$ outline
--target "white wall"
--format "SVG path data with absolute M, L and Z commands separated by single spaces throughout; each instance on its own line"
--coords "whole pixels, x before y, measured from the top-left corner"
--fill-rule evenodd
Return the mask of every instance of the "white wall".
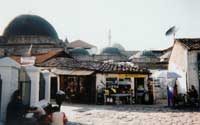
M 14 91 L 18 89 L 18 70 L 20 67 L 20 65 L 16 62 L 10 58 L 9 57 L 5 57 L 0 59 L 0 73 L 2 81 L 2 92 L 1 99 L 0 116 L 0 124 L 3 124 L 5 120 L 7 108 L 7 106 Z
M 188 64 L 188 52 L 186 48 L 180 43 L 176 41 L 172 50 L 172 51 L 169 62 L 168 69 L 170 71 L 171 71 L 175 72 L 181 76 L 182 77 L 177 79 L 178 87 L 178 93 L 186 93 L 187 89 L 186 74 L 187 74 Z
M 49 71 L 46 70 L 42 72 L 44 76 L 45 82 L 45 99 L 41 100 L 39 100 L 39 90 L 40 74 L 41 70 L 37 67 L 33 66 L 28 66 L 24 68 L 26 69 L 26 71 L 29 76 L 31 80 L 31 87 L 30 104 L 32 106 L 40 106 L 44 107 L 45 106 L 49 103 L 50 103 L 50 76 Z
M 106 83 L 106 77 L 102 74 L 96 74 L 96 89 L 97 87 L 100 88 L 106 87 L 102 84 L 102 81 L 105 85 Z
M 7 106 L 11 98 L 12 93 L 16 90 L 18 89 L 18 69 L 10 67 L 0 67 L 0 71 L 2 82 L 2 87 L 1 104 L 1 118 L 0 120 L 3 121 L 4 121 L 6 116 L 6 112 Z
M 197 58 L 197 54 L 200 53 L 200 49 L 199 51 L 189 51 L 188 56 L 189 54 L 188 59 L 188 87 L 191 87 L 191 85 L 194 85 L 197 90 L 199 90 L 199 86 L 198 71 Z
M 50 88 L 51 90 L 50 85 L 51 87 L 50 82 L 50 74 L 48 70 L 46 70 L 42 71 L 42 72 L 44 76 L 45 82 L 45 101 L 50 102 Z

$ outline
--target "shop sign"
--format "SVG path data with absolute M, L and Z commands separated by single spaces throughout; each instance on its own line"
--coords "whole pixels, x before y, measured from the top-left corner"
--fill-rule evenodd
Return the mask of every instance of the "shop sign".
M 128 78 L 132 77 L 137 78 L 143 78 L 147 77 L 147 75 L 141 74 L 118 74 L 118 77 L 121 78 Z

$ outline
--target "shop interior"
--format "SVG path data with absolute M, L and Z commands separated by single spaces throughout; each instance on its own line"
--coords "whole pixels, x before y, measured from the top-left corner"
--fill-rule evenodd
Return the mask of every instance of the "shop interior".
M 145 92 L 144 85 L 144 78 L 134 78 L 134 83 L 131 78 L 122 78 L 112 77 L 108 77 L 106 78 L 106 82 L 105 95 L 106 95 L 104 100 L 106 104 L 134 104 L 132 103 L 143 104 L 144 102 L 144 90 Z
M 60 76 L 60 89 L 64 91 L 66 94 L 66 102 L 71 103 L 77 103 L 90 104 L 95 103 L 95 77 L 91 76 L 66 76 L 62 75 L 64 76 Z

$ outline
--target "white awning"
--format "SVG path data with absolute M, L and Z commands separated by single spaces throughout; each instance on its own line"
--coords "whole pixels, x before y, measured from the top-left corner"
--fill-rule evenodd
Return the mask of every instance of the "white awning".
M 68 75 L 81 76 L 85 76 L 90 75 L 95 71 L 85 70 L 74 70 L 60 69 L 52 69 L 52 72 L 59 75 Z
M 74 71 L 72 70 L 63 69 L 59 69 L 55 68 L 57 69 L 52 69 L 51 72 L 52 72 L 59 75 L 68 75 L 72 73 Z
M 90 75 L 95 71 L 83 70 L 74 70 L 70 75 L 84 76 Z

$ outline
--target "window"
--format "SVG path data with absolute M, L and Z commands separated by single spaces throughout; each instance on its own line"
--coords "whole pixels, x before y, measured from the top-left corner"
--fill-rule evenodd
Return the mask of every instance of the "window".
M 41 100 L 45 99 L 45 81 L 44 77 L 42 73 L 40 73 L 40 77 L 39 86 L 39 100 Z

